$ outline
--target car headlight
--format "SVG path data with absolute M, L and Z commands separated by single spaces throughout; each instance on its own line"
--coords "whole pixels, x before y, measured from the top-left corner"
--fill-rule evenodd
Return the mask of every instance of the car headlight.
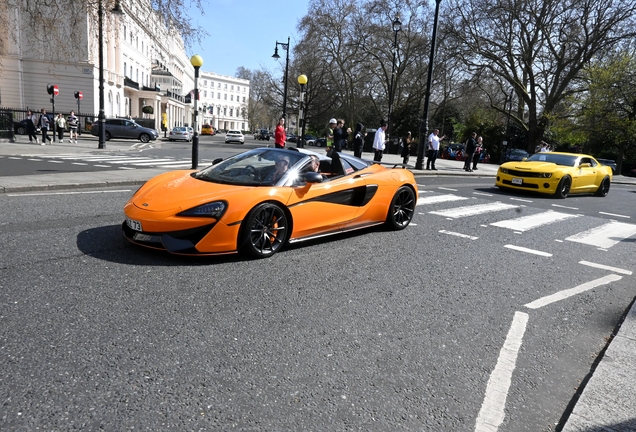
M 189 209 L 178 214 L 178 216 L 208 217 L 213 218 L 220 219 L 227 207 L 227 203 L 223 201 L 216 201 L 209 203 L 205 204 Z
M 540 173 L 539 176 L 541 178 L 550 178 L 552 177 L 552 173 Z
M 506 174 L 508 173 L 508 169 L 506 168 L 500 168 L 499 171 L 503 173 L 507 173 Z

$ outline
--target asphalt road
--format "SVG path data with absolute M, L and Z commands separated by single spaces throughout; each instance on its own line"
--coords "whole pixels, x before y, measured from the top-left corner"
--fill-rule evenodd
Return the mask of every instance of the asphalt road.
M 122 206 L 134 190 L 116 189 L 0 195 L 0 266 L 0 430 L 106 429 L 179 430 L 384 430 L 475 431 L 502 414 L 501 431 L 552 431 L 634 296 L 631 277 L 601 268 L 581 261 L 633 271 L 633 238 L 603 248 L 571 239 L 618 218 L 597 212 L 598 203 L 622 212 L 621 202 L 633 197 L 634 189 L 615 187 L 606 198 L 581 197 L 559 201 L 577 209 L 553 208 L 554 199 L 497 195 L 488 179 L 460 183 L 452 179 L 421 178 L 420 204 L 413 224 L 401 233 L 376 229 L 290 247 L 268 260 L 246 260 L 236 256 L 194 259 L 170 256 L 130 245 L 121 237 Z M 507 220 L 545 213 L 548 209 L 569 215 L 567 219 L 519 231 L 504 227 Z M 550 295 L 601 280 L 607 282 L 553 302 L 536 302 Z M 460 217 L 457 208 L 490 205 L 499 202 L 512 207 Z M 514 355 L 513 370 L 505 371 L 511 359 L 503 354 Z

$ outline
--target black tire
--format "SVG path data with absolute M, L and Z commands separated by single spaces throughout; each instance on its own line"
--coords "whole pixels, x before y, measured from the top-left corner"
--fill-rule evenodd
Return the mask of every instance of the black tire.
M 566 198 L 569 194 L 571 185 L 571 180 L 570 176 L 566 175 L 561 180 L 558 185 L 557 189 L 555 192 L 555 197 L 562 199 Z
M 263 258 L 271 256 L 280 250 L 286 242 L 288 234 L 289 221 L 285 212 L 279 205 L 272 203 L 262 203 L 250 211 L 242 225 L 239 236 L 239 252 L 243 253 L 256 258 Z
M 607 196 L 610 188 L 611 183 L 609 178 L 607 175 L 602 181 L 599 187 L 595 193 L 596 196 L 603 197 Z
M 17 134 L 21 135 L 25 135 L 27 134 L 27 130 L 26 127 L 23 126 L 19 126 L 17 129 Z
M 139 138 L 142 143 L 148 143 L 150 141 L 150 137 L 148 134 L 142 133 Z
M 111 139 L 111 135 L 107 130 L 105 133 L 105 140 L 108 141 Z
M 401 230 L 407 227 L 410 223 L 413 217 L 416 204 L 416 198 L 412 189 L 407 186 L 403 186 L 398 189 L 391 202 L 386 220 L 386 224 L 389 229 L 396 230 Z

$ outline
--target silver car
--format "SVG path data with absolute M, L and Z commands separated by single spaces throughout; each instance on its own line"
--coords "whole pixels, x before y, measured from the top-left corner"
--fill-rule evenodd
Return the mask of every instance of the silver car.
M 113 138 L 133 139 L 137 139 L 144 143 L 157 139 L 159 135 L 156 130 L 139 125 L 135 121 L 128 119 L 106 119 L 104 124 L 105 128 L 105 139 L 109 140 Z M 95 136 L 99 135 L 99 122 L 94 122 L 91 126 L 91 134 Z
M 168 136 L 169 141 L 181 140 L 190 141 L 192 140 L 193 133 L 188 129 L 192 128 L 184 127 L 175 127 L 170 131 L 169 138 Z
M 244 136 L 241 131 L 237 130 L 230 130 L 226 133 L 225 142 L 226 143 L 233 142 L 237 142 L 241 144 L 244 144 Z

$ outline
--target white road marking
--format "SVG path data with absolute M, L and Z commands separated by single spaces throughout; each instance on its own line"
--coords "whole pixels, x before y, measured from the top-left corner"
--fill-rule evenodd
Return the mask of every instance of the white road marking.
M 623 240 L 636 234 L 636 225 L 613 221 L 603 225 L 577 234 L 566 238 L 565 240 L 595 246 L 601 248 L 608 248 L 613 246 Z
M 125 192 L 129 193 L 133 190 L 127 189 L 129 190 L 108 190 L 86 191 L 59 192 L 28 193 L 6 194 L 7 196 L 14 197 L 39 196 L 65 195 L 86 194 L 112 193 L 121 193 Z
M 26 159 L 29 161 L 36 161 L 40 162 L 44 160 L 40 159 Z
M 64 163 L 64 161 L 48 160 L 47 162 L 51 163 L 55 163 L 60 164 Z
M 510 229 L 517 231 L 524 232 L 537 227 L 550 224 L 571 218 L 577 217 L 577 215 L 556 212 L 551 210 L 549 211 L 525 216 L 518 218 L 500 221 L 500 222 L 491 223 L 490 225 Z
M 546 257 L 550 257 L 553 255 L 550 253 L 544 252 L 518 246 L 510 245 L 506 245 L 503 247 L 510 249 L 519 251 L 533 254 Z
M 554 207 L 563 208 L 565 209 L 578 210 L 578 208 L 565 206 L 564 205 L 552 204 L 550 204 Z
M 581 293 L 606 284 L 622 279 L 622 276 L 613 274 L 585 283 L 573 288 L 561 291 L 551 295 L 543 297 L 527 304 L 523 306 L 532 309 L 536 309 Z
M 70 163 L 74 165 L 78 165 L 85 166 L 89 164 L 86 163 L 74 162 Z
M 495 195 L 492 194 L 485 193 L 479 192 L 473 192 L 474 195 L 486 196 L 491 197 Z
M 455 192 L 459 190 L 457 189 L 442 187 L 438 187 L 438 189 L 443 190 L 451 191 Z
M 466 200 L 467 198 L 455 195 L 449 194 L 443 195 L 436 195 L 424 197 L 419 197 L 416 205 L 424 205 L 455 201 Z
M 107 165 L 95 164 L 94 167 L 102 167 L 107 168 L 111 167 L 111 165 Z
M 524 202 L 532 203 L 534 201 L 532 200 L 523 199 L 519 198 L 515 198 L 511 197 L 510 200 Z
M 22 157 L 8 157 L 8 159 L 18 160 L 22 160 Z
M 585 265 L 590 267 L 602 269 L 617 273 L 628 275 L 632 275 L 632 271 L 627 270 L 615 267 L 605 265 L 586 261 L 580 261 L 579 264 Z
M 436 211 L 429 212 L 430 214 L 434 214 L 452 218 L 458 218 L 477 215 L 486 213 L 499 211 L 519 207 L 516 205 L 506 204 L 499 202 L 485 204 L 460 207 L 446 210 Z
M 599 214 L 603 214 L 604 215 L 617 217 L 624 218 L 631 218 L 630 216 L 626 215 L 612 214 L 614 213 L 599 212 Z
M 513 372 L 516 366 L 516 362 L 523 339 L 529 317 L 528 314 L 521 312 L 515 312 L 512 323 L 494 369 L 489 378 L 483 403 L 476 420 L 475 432 L 497 432 L 505 417 L 505 404 L 510 386 Z
M 438 232 L 445 234 L 451 235 L 463 238 L 467 238 L 471 240 L 476 240 L 480 237 L 476 237 L 468 235 L 455 232 L 453 232 L 445 230 L 441 230 Z

